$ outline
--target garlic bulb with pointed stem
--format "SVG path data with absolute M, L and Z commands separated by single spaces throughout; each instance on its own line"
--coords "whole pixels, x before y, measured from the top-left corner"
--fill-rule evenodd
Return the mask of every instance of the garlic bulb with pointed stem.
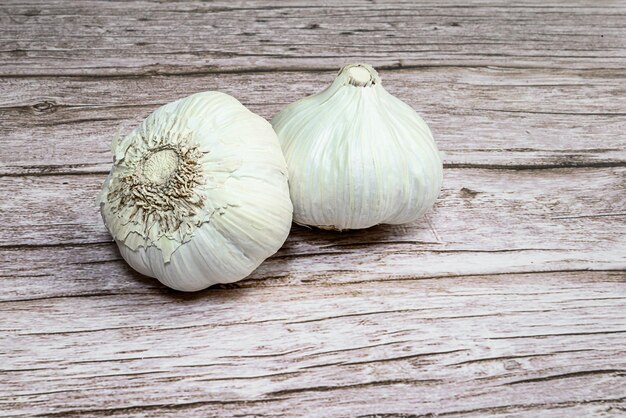
M 368 64 L 352 64 L 342 68 L 333 83 L 322 92 L 305 98 L 288 106 L 271 120 L 277 134 L 288 165 L 291 197 L 294 205 L 294 222 L 301 224 L 336 230 L 367 228 L 379 224 L 401 224 L 415 221 L 434 205 L 442 184 L 442 161 L 428 126 L 412 108 L 386 91 L 376 71 Z
M 213 284 L 234 282 L 248 276 L 259 264 L 282 246 L 290 230 L 293 207 L 289 198 L 286 165 L 276 135 L 266 120 L 251 112 L 233 97 L 219 92 L 203 92 L 165 105 L 153 112 L 127 137 L 113 144 L 114 164 L 98 198 L 105 224 L 118 245 L 122 256 L 134 269 L 147 276 L 155 277 L 164 284 L 175 289 L 186 291 L 200 290 Z

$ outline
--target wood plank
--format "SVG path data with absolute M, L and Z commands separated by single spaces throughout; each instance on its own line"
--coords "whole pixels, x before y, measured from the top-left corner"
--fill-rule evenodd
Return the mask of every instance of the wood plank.
M 626 268 L 626 233 L 624 221 L 626 214 L 626 168 L 590 168 L 586 169 L 514 170 L 445 169 L 444 190 L 433 211 L 425 218 L 413 224 L 381 227 L 338 234 L 296 227 L 283 248 L 253 273 L 247 285 L 295 285 L 305 283 L 336 284 L 394 278 L 403 278 L 573 270 L 617 270 Z M 94 199 L 105 176 L 63 176 L 0 177 L 0 187 L 14 197 L 4 205 L 3 215 L 6 227 L 0 231 L 0 273 L 3 278 L 2 300 L 29 298 L 33 295 L 44 296 L 98 293 L 119 286 L 122 292 L 141 290 L 146 284 L 123 263 L 102 222 Z
M 364 1 L 345 1 L 340 5 L 317 5 L 303 0 L 269 6 L 266 1 L 237 4 L 229 1 L 211 2 L 117 2 L 111 3 L 50 1 L 45 3 L 3 4 L 0 20 L 3 30 L 0 57 L 0 75 L 145 75 L 288 69 L 320 69 L 333 70 L 346 61 L 364 60 L 378 66 L 396 67 L 427 66 L 481 66 L 622 69 L 626 61 L 624 46 L 626 8 L 622 2 L 609 1 L 560 3 L 535 1 L 511 7 L 502 1 L 476 2 L 462 7 L 453 1 L 403 2 L 370 2 Z
M 0 409 L 29 415 L 72 412 L 90 416 L 105 415 L 223 414 L 283 414 L 309 410 L 324 416 L 392 413 L 478 415 L 510 413 L 537 414 L 544 410 L 563 413 L 607 413 L 623 406 L 626 369 L 624 345 L 624 274 L 582 272 L 429 279 L 388 282 L 381 276 L 377 282 L 327 287 L 313 283 L 278 292 L 273 287 L 233 288 L 186 295 L 165 291 L 148 295 L 128 294 L 1 303 L 3 354 Z
M 312 414 L 319 416 L 616 416 L 626 411 L 626 161 L 626 45 L 626 3 L 610 0 L 561 2 L 533 0 L 511 6 L 500 0 L 484 0 L 463 5 L 451 0 L 421 2 L 345 0 L 340 5 L 291 0 L 271 4 L 267 0 L 188 2 L 7 1 L 0 2 L 0 283 L 0 416 L 67 415 L 96 416 L 207 416 Z M 324 88 L 342 64 L 363 60 L 379 68 L 387 89 L 413 106 L 428 122 L 444 155 L 444 189 L 435 209 L 419 222 L 337 234 L 295 226 L 285 246 L 244 281 L 184 295 L 132 271 L 123 261 L 101 222 L 94 198 L 111 164 L 109 145 L 117 130 L 127 133 L 156 107 L 194 92 L 214 89 L 230 93 L 268 120 L 286 104 Z
M 626 78 L 624 71 L 552 71 L 454 68 L 443 71 L 439 69 L 380 71 L 387 89 L 410 104 L 427 120 L 444 155 L 444 162 L 449 167 L 516 167 L 609 166 L 624 165 L 626 161 L 626 145 L 623 133 L 626 128 L 626 95 L 623 88 Z M 333 80 L 334 71 L 316 73 L 265 73 L 106 79 L 49 77 L 30 79 L 9 78 L 0 84 L 0 116 L 5 121 L 0 128 L 0 139 L 4 152 L 0 154 L 0 175 L 87 173 L 106 173 L 111 165 L 110 142 L 119 130 L 124 135 L 160 105 L 202 90 L 220 90 L 235 96 L 253 111 L 268 119 L 289 103 L 321 90 Z

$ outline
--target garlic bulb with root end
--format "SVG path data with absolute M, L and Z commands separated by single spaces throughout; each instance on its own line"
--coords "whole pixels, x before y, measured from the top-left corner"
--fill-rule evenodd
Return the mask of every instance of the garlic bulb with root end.
M 220 92 L 203 92 L 165 105 L 155 111 L 124 139 L 113 143 L 114 164 L 98 198 L 105 225 L 117 243 L 123 257 L 134 269 L 147 276 L 155 277 L 164 284 L 177 290 L 192 291 L 203 289 L 213 284 L 234 282 L 244 278 L 282 246 L 289 232 L 292 218 L 292 206 L 289 195 L 286 164 L 274 131 L 266 120 L 250 111 L 234 98 Z
M 365 228 L 380 224 L 401 224 L 414 221 L 432 207 L 441 189 L 443 173 L 441 157 L 427 125 L 412 108 L 386 91 L 376 71 L 367 64 L 352 64 L 342 68 L 333 83 L 323 91 L 287 106 L 271 120 L 286 158 L 289 172 L 291 197 L 294 205 L 294 222 L 326 229 L 340 230 Z

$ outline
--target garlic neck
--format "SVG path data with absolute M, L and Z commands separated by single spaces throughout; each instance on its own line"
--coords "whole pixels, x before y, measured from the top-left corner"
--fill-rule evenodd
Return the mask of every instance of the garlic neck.
M 357 87 L 369 87 L 373 85 L 380 84 L 381 80 L 374 68 L 367 64 L 350 64 L 343 67 L 339 72 L 339 76 L 344 78 L 347 84 Z

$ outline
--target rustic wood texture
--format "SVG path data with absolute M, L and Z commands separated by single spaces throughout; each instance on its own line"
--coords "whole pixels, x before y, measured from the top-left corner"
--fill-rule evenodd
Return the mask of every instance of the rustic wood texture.
M 617 416 L 626 413 L 626 42 L 626 5 L 623 1 L 526 2 L 509 7 L 502 1 L 451 2 L 353 1 L 330 3 L 258 0 L 201 2 L 1 2 L 0 7 L 0 306 L 0 415 L 173 416 L 296 415 L 320 416 L 417 415 L 468 416 Z M 444 155 L 444 189 L 434 209 L 420 222 L 338 234 L 294 226 L 286 245 L 244 281 L 183 295 L 135 273 L 124 263 L 100 219 L 94 198 L 111 165 L 110 142 L 118 130 L 125 134 L 159 105 L 204 89 L 228 92 L 267 119 L 288 103 L 325 88 L 341 64 L 363 60 L 377 66 L 387 89 L 416 108 L 427 120 Z

